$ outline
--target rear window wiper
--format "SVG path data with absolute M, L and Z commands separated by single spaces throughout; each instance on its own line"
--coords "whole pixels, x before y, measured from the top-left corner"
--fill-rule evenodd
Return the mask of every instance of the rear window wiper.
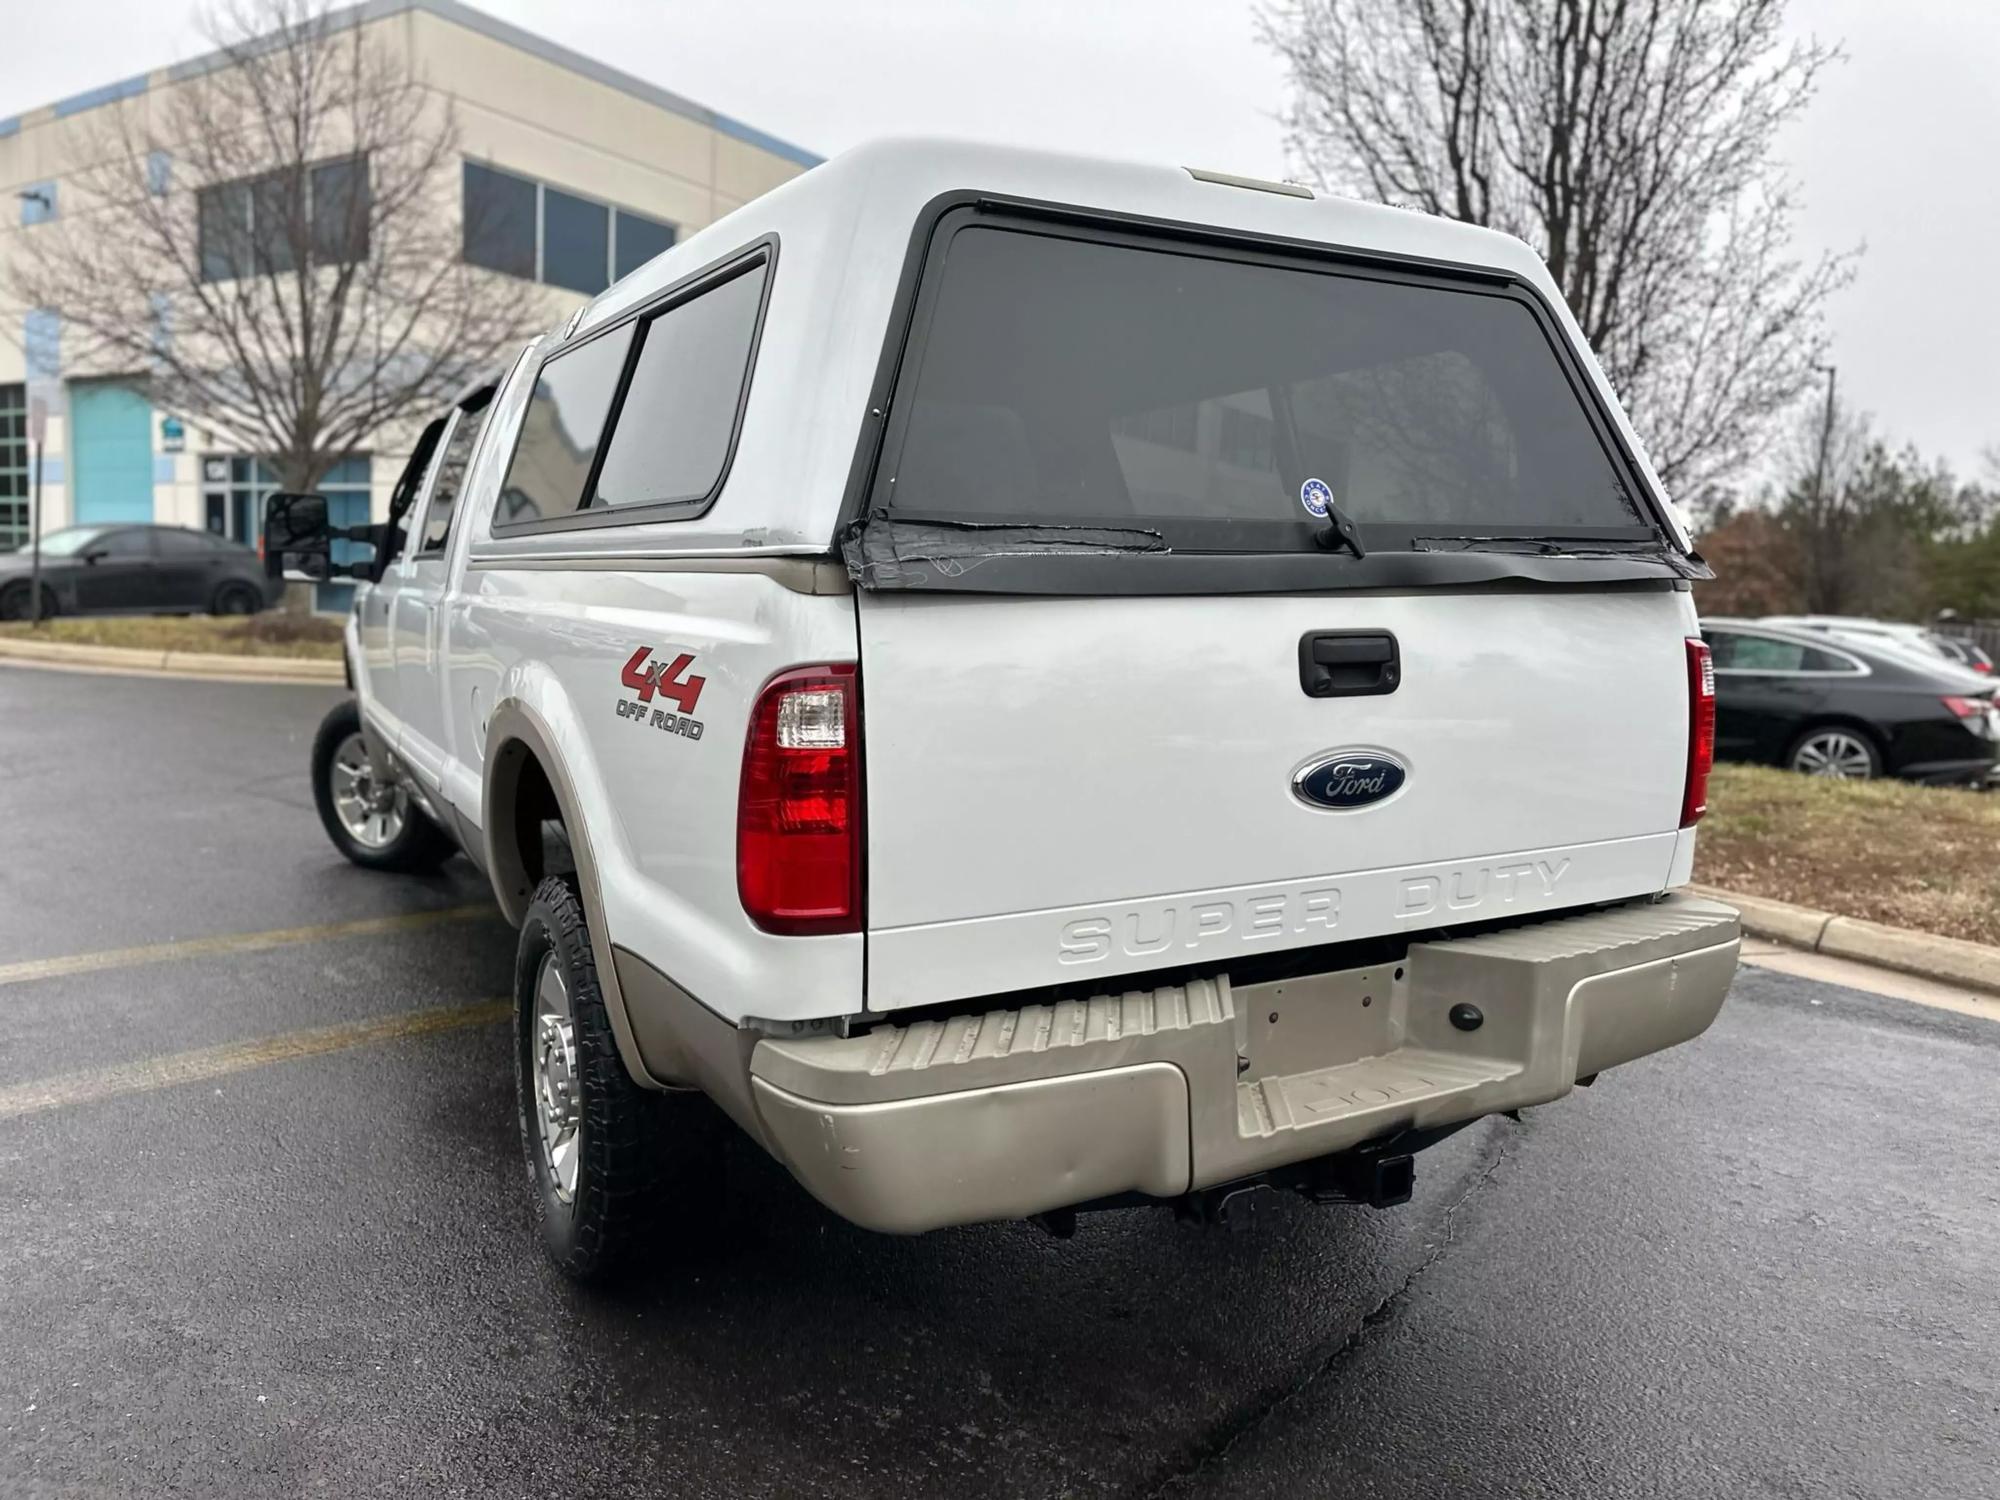
M 1313 535 L 1318 548 L 1329 551 L 1349 550 L 1357 561 L 1365 558 L 1366 552 L 1356 525 L 1329 497 L 1326 502 L 1326 514 L 1324 523 Z

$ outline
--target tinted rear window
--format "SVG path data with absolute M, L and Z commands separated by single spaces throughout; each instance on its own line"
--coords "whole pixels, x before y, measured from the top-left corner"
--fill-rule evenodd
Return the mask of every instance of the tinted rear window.
M 597 508 L 701 501 L 711 493 L 723 470 L 748 369 L 766 270 L 761 264 L 645 322 L 639 350 L 616 428 L 611 437 L 589 506 Z
M 951 238 L 906 399 L 908 425 L 899 451 L 885 455 L 898 511 L 966 518 L 1157 527 L 1176 548 L 1242 550 L 1309 545 L 1319 521 L 1302 506 L 1301 491 L 1316 479 L 1376 546 L 1423 538 L 1572 531 L 1648 535 L 1647 526 L 1532 310 L 1514 295 L 986 227 L 968 227 Z
M 494 519 L 499 526 L 568 515 L 576 510 L 593 467 L 604 424 L 621 377 L 634 326 L 627 324 L 549 359 L 539 372 Z
M 577 518 L 585 523 L 643 518 L 650 511 L 676 520 L 700 513 L 718 492 L 728 464 L 749 381 L 764 290 L 772 270 L 768 252 L 759 250 L 638 321 L 626 322 L 548 358 L 538 374 L 494 515 L 495 527 Z
M 475 409 L 461 409 L 457 425 L 436 460 L 439 466 L 424 519 L 424 532 L 418 551 L 420 555 L 441 555 L 447 547 L 456 506 L 472 451 L 489 409 L 490 395 L 489 390 Z

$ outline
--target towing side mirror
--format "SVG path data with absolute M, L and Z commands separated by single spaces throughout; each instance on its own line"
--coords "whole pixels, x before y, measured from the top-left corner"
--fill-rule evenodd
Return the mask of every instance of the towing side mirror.
M 263 560 L 267 577 L 321 583 L 332 576 L 332 542 L 326 497 L 320 494 L 279 492 L 271 495 L 266 502 L 263 535 Z
M 267 498 L 262 546 L 266 576 L 315 583 L 344 578 L 378 580 L 387 554 L 388 528 L 382 525 L 336 527 L 329 525 L 327 500 L 323 494 L 279 492 Z M 357 556 L 359 548 L 371 549 Z

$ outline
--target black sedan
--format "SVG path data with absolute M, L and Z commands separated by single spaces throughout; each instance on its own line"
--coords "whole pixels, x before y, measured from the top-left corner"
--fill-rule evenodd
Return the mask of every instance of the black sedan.
M 284 585 L 268 582 L 255 550 L 201 530 L 159 525 L 67 526 L 41 539 L 42 617 L 67 614 L 161 614 L 182 613 L 251 614 L 271 606 Z M 27 548 L 0 555 L 0 620 L 29 619 L 31 600 L 31 556 Z
M 1978 783 L 1990 779 L 2000 758 L 2000 714 L 1993 681 L 1913 652 L 1739 620 L 1709 619 L 1701 627 L 1713 654 L 1716 682 L 1716 757 L 1772 764 L 1814 775 L 1858 779 L 1889 775 L 1916 781 Z

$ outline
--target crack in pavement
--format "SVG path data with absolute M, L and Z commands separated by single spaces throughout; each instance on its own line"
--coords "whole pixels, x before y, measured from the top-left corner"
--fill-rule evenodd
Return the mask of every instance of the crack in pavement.
M 1441 1220 L 1441 1233 L 1429 1252 L 1392 1291 L 1368 1311 L 1335 1347 L 1319 1361 L 1307 1365 L 1299 1377 L 1226 1424 L 1181 1465 L 1145 1492 L 1145 1500 L 1153 1500 L 1183 1489 L 1226 1458 L 1239 1443 L 1312 1388 L 1356 1350 L 1369 1331 L 1391 1318 L 1419 1281 L 1452 1247 L 1454 1218 L 1470 1199 L 1488 1184 L 1509 1157 L 1517 1135 L 1510 1133 L 1497 1136 L 1481 1150 L 1489 1159 L 1471 1183 L 1447 1206 Z

